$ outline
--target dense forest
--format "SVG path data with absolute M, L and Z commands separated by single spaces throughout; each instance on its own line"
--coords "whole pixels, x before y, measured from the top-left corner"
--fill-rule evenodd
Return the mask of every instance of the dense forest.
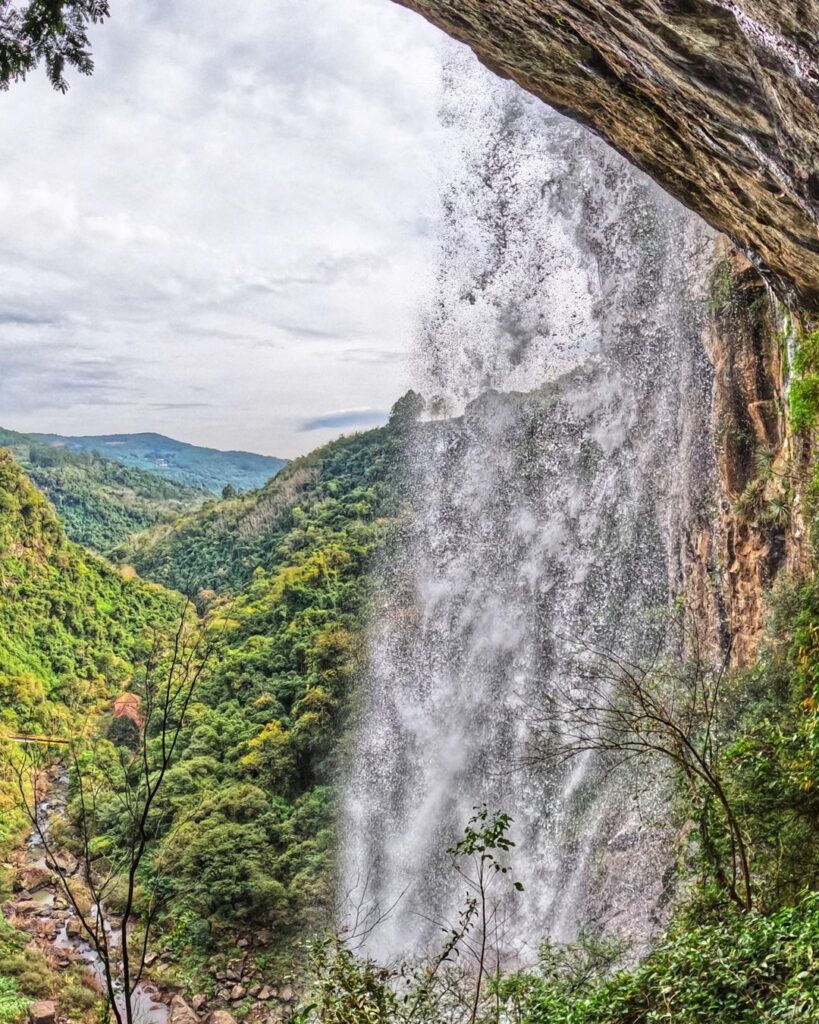
M 178 597 L 159 587 L 124 574 L 67 539 L 64 527 L 43 495 L 31 484 L 6 450 L 0 453 L 0 545 L 2 549 L 0 621 L 0 716 L 5 730 L 61 734 L 101 702 L 111 699 L 128 682 L 145 643 L 145 629 L 172 625 L 181 604 Z M 18 838 L 23 820 L 6 786 L 3 791 L 3 816 L 0 822 L 0 846 L 8 853 L 8 842 Z
M 258 492 L 209 504 L 171 525 L 133 535 L 126 556 L 145 574 L 193 596 L 206 631 L 219 638 L 218 647 L 194 695 L 163 790 L 163 825 L 153 838 L 144 884 L 161 888 L 162 908 L 156 942 L 163 950 L 163 984 L 181 984 L 219 999 L 216 966 L 243 936 L 253 935 L 258 967 L 267 979 L 291 978 L 308 953 L 298 947 L 331 921 L 334 893 L 334 763 L 352 684 L 359 669 L 370 582 L 364 570 L 400 508 L 399 427 L 395 425 L 337 441 L 294 464 Z M 120 691 L 144 693 L 151 636 L 171 636 L 183 596 L 142 580 L 128 564 L 118 571 L 68 540 L 60 520 L 7 454 L 3 458 L 3 661 L 3 719 L 5 730 L 67 736 L 78 724 L 125 747 L 133 738 L 111 715 L 112 703 Z M 23 1002 L 50 989 L 66 1008 L 80 1013 L 88 1002 L 77 995 L 77 973 L 35 981 L 37 951 L 21 952 L 21 934 L 8 932 L 0 970 L 8 975 L 5 1020 L 13 1020 Z M 3 788 L 6 853 L 19 842 L 25 822 L 8 768 Z M 105 833 L 96 832 L 96 841 L 117 844 L 128 831 L 115 785 L 104 798 Z M 110 509 L 85 503 L 88 530 L 108 522 Z M 65 463 L 96 466 L 101 460 L 70 454 Z M 66 492 L 78 480 L 83 491 L 87 480 L 73 473 L 63 481 Z M 4 896 L 20 885 L 9 868 Z

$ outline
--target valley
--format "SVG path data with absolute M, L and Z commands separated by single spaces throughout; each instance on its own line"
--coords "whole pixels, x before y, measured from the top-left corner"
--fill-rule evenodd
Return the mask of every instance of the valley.
M 819 1024 L 819 242 L 819 10 L 814 2 L 675 0 L 350 0 L 342 4 L 109 4 L 104 0 L 0 1 L 0 101 L 8 108 L 11 141 L 0 177 L 0 419 L 35 433 L 0 428 L 0 1024 Z

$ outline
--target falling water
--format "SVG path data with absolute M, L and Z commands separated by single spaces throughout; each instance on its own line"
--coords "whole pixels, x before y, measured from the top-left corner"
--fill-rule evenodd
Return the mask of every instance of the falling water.
M 406 462 L 412 502 L 410 521 L 384 557 L 382 594 L 372 632 L 371 668 L 344 790 L 344 890 L 364 927 L 367 947 L 381 958 L 427 947 L 456 916 L 461 892 L 445 853 L 479 803 L 505 810 L 514 818 L 514 872 L 526 889 L 509 908 L 507 946 L 519 952 L 548 934 L 563 941 L 589 923 L 644 943 L 661 923 L 668 836 L 656 787 L 634 800 L 634 788 L 587 757 L 560 771 L 523 770 L 535 709 L 568 670 L 555 636 L 592 636 L 623 653 L 640 653 L 654 614 L 682 587 L 681 547 L 686 529 L 707 513 L 709 373 L 702 346 L 705 301 L 698 284 L 706 279 L 713 239 L 701 223 L 588 132 L 459 56 L 448 67 L 442 118 L 451 158 L 443 191 L 439 274 L 423 320 L 415 374 L 429 414 L 407 440 Z

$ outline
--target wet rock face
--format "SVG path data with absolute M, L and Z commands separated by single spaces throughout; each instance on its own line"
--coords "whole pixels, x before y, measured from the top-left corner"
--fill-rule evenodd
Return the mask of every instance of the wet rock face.
M 766 268 L 782 293 L 795 292 L 804 307 L 819 311 L 819 0 L 432 0 L 394 0 L 422 14 L 451 35 L 471 46 L 486 64 L 560 110 L 584 122 L 714 226 L 729 235 Z

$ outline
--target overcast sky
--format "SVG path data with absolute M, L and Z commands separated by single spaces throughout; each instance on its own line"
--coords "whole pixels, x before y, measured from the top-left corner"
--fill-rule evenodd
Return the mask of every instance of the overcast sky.
M 116 0 L 111 20 L 94 32 L 95 74 L 89 80 L 73 74 L 67 96 L 51 91 L 40 72 L 0 96 L 4 161 L 0 170 L 0 427 L 66 433 L 157 431 L 196 443 L 292 456 L 333 437 L 380 421 L 409 383 L 408 354 L 421 295 L 428 286 L 438 207 L 440 69 L 446 41 L 419 17 L 385 0 L 219 0 Z

